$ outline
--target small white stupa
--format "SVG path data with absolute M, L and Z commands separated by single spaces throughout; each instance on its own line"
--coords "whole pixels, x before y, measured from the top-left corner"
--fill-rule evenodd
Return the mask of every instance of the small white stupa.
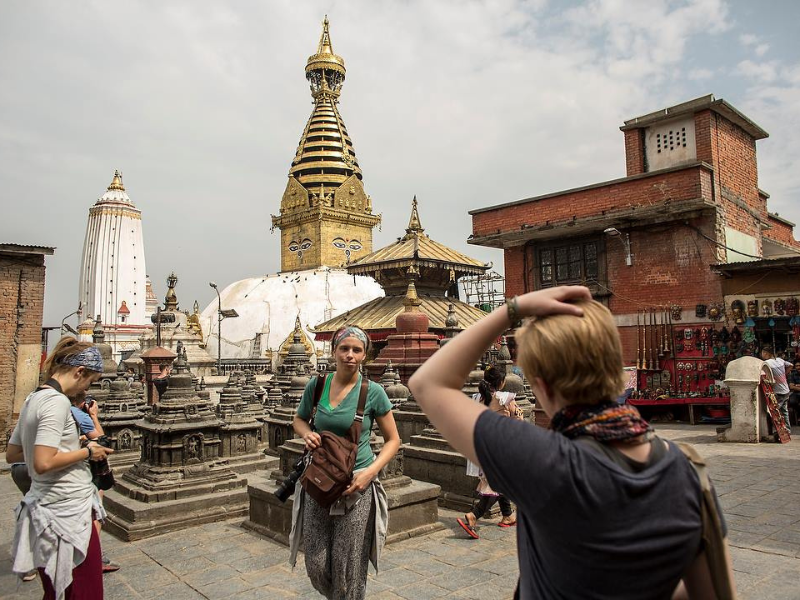
M 141 213 L 131 201 L 125 189 L 120 172 L 115 170 L 114 177 L 105 194 L 90 208 L 82 256 L 79 286 L 79 298 L 85 317 L 93 322 L 99 318 L 104 328 L 105 338 L 112 348 L 114 361 L 119 361 L 121 356 L 128 355 L 139 348 L 139 337 L 152 326 L 146 315 L 146 272 Z

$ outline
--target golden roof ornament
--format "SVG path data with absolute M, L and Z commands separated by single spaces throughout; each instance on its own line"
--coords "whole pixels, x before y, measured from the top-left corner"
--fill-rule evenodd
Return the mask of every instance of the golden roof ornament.
M 413 312 L 418 311 L 421 304 L 420 300 L 417 293 L 415 283 L 412 281 L 410 281 L 407 290 L 406 295 L 403 301 L 403 304 L 405 308 L 405 312 Z
M 420 234 L 424 232 L 424 228 L 422 227 L 418 211 L 418 202 L 415 194 L 412 203 L 412 210 L 410 218 L 408 227 L 406 230 L 406 235 Z
M 178 278 L 173 271 L 167 279 L 168 289 L 165 298 L 165 310 L 169 310 L 176 311 L 178 308 L 178 300 L 175 292 L 175 288 L 178 282 Z
M 126 191 L 122 182 L 122 176 L 119 170 L 115 170 L 115 173 L 111 183 L 106 190 L 110 191 L 115 190 Z

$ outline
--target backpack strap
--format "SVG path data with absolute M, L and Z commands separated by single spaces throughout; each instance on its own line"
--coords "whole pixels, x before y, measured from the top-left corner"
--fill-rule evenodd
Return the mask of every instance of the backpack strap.
M 692 445 L 684 443 L 677 443 L 677 445 L 689 461 L 699 478 L 701 493 L 702 536 L 713 586 L 717 596 L 721 600 L 729 600 L 737 597 L 734 583 L 729 573 L 729 550 L 726 538 L 724 536 L 721 517 L 708 474 L 706 462 Z

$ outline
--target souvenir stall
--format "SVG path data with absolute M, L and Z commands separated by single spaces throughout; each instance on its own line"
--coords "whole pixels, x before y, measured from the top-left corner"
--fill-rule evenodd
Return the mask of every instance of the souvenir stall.
M 628 403 L 642 407 L 669 407 L 680 415 L 686 415 L 691 424 L 696 423 L 700 414 L 705 422 L 724 423 L 729 417 L 729 393 L 722 381 L 727 363 L 748 350 L 743 346 L 745 334 L 737 327 L 730 329 L 720 323 L 726 312 L 721 304 L 697 305 L 695 313 L 698 321 L 694 323 L 682 322 L 682 307 L 674 306 L 645 308 L 637 313 L 637 343 L 636 388 L 631 393 Z

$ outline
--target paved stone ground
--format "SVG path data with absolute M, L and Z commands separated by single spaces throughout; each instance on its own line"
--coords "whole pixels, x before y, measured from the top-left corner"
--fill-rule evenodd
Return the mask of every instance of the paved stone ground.
M 661 435 L 671 439 L 680 439 L 697 444 L 709 461 L 727 519 L 738 586 L 742 599 L 800 599 L 800 440 L 787 444 L 736 445 L 716 443 L 713 426 L 657 425 Z M 102 539 L 104 550 L 123 567 L 119 572 L 105 576 L 105 597 L 110 600 L 219 598 L 250 599 L 319 598 L 305 576 L 301 557 L 294 572 L 287 566 L 288 549 L 240 527 L 238 520 L 214 523 L 133 543 L 123 543 L 104 533 Z M 514 529 L 500 529 L 487 520 L 480 529 L 481 541 L 467 539 L 455 522 L 456 512 L 439 511 L 446 530 L 387 546 L 379 575 L 370 574 L 367 597 L 380 600 L 444 598 L 478 599 L 511 598 L 517 575 Z M 20 583 L 10 572 L 9 546 L 13 535 L 13 517 L 11 510 L 20 496 L 7 473 L 0 474 L 0 598 L 41 599 L 40 582 Z

